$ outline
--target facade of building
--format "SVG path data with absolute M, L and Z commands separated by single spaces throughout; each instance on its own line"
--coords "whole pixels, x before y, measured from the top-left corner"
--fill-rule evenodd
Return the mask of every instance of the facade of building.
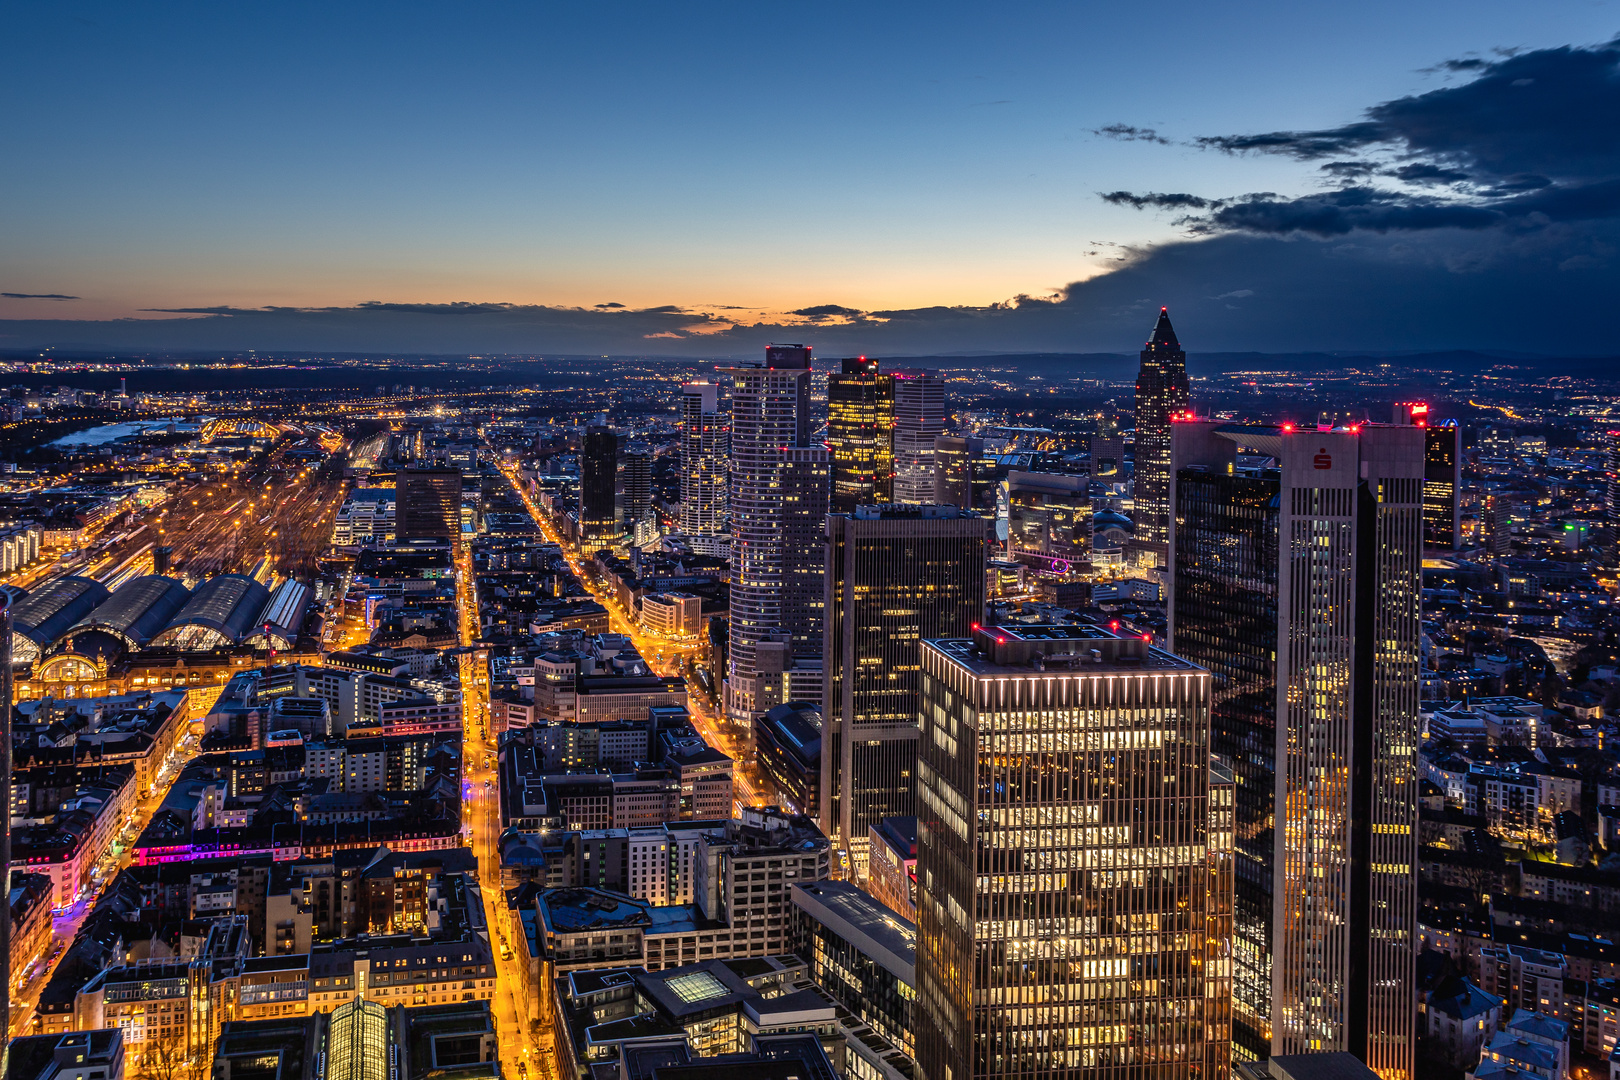
M 459 469 L 410 468 L 399 471 L 396 487 L 396 534 L 400 541 L 431 539 L 436 540 L 452 540 L 460 537 L 460 512 L 462 488 L 462 475 Z
M 821 557 L 818 534 L 826 511 L 827 451 L 810 447 L 810 348 L 800 345 L 774 345 L 768 348 L 765 363 L 726 369 L 732 384 L 731 485 L 732 569 L 726 710 L 739 723 L 788 699 L 781 692 L 795 652 L 820 643 Z
M 952 507 L 891 505 L 862 507 L 851 513 L 826 517 L 826 634 L 822 656 L 827 685 L 822 708 L 820 823 L 858 879 L 865 878 L 867 827 L 888 816 L 915 814 L 920 662 L 920 642 L 929 638 L 965 636 L 983 618 L 987 532 L 986 520 Z
M 896 369 L 889 373 L 894 381 L 894 502 L 909 504 L 929 503 L 934 497 L 934 440 L 945 433 L 944 383 L 937 371 L 926 369 Z
M 1453 551 L 1461 546 L 1461 471 L 1462 457 L 1461 430 L 1454 419 L 1438 423 L 1431 415 L 1429 405 L 1421 402 L 1404 402 L 1395 404 L 1393 422 L 1397 425 L 1410 425 L 1423 428 L 1425 465 L 1423 496 L 1423 540 L 1425 547 Z
M 1188 409 L 1190 391 L 1183 353 L 1165 308 L 1161 312 L 1149 341 L 1141 352 L 1135 404 L 1134 497 L 1135 548 L 1139 560 L 1157 566 L 1165 564 L 1171 524 L 1170 484 L 1171 460 L 1171 420 Z
M 582 549 L 590 551 L 610 543 L 620 535 L 616 503 L 618 435 L 606 425 L 594 424 L 587 427 L 583 440 L 580 456 L 580 491 L 579 514 Z
M 619 501 L 626 534 L 633 536 L 645 529 L 645 525 L 652 517 L 651 491 L 652 463 L 651 455 L 644 450 L 638 449 L 619 454 L 618 464 L 620 497 Z
M 1415 1038 L 1411 992 L 1415 976 L 1418 716 L 1424 431 L 1412 425 L 1301 430 L 1186 420 L 1175 425 L 1173 489 L 1176 529 L 1171 547 L 1170 647 L 1218 676 L 1213 712 L 1214 750 L 1235 765 L 1240 783 L 1236 825 L 1239 866 L 1233 951 L 1237 962 L 1235 1045 L 1243 1057 L 1346 1049 L 1384 1077 L 1411 1077 Z M 1270 456 L 1276 467 L 1238 470 L 1238 448 Z
M 729 534 L 729 476 L 730 436 L 729 417 L 720 400 L 720 385 L 705 381 L 694 381 L 683 385 L 681 405 L 681 460 L 679 529 L 696 544 L 700 538 L 709 538 L 710 543 Z
M 1229 1069 L 1230 962 L 1226 952 L 1231 861 L 1218 809 L 1209 744 L 1210 673 L 1135 638 L 1120 638 L 1095 625 L 980 627 L 971 637 L 924 642 L 918 811 L 917 1063 L 926 1077 L 1089 1076 L 1225 1077 Z
M 894 377 L 881 372 L 878 359 L 862 357 L 843 359 L 840 371 L 828 375 L 828 424 L 827 437 L 831 476 L 831 510 L 835 513 L 852 513 L 857 506 L 892 502 L 894 474 Z

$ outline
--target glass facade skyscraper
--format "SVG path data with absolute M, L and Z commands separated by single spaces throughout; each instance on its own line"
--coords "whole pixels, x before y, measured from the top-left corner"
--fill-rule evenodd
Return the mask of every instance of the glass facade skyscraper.
M 1120 638 L 1095 625 L 983 627 L 968 638 L 924 642 L 918 788 L 917 1063 L 929 1080 L 976 1080 L 991 1077 L 1223 1078 L 1229 1071 L 1230 777 L 1213 767 L 1209 751 L 1210 673 L 1136 638 Z
M 854 878 L 866 878 L 868 828 L 886 817 L 914 815 L 920 642 L 927 638 L 965 636 L 984 616 L 988 523 L 984 519 L 949 506 L 863 506 L 850 515 L 832 514 L 826 518 L 825 610 L 828 619 L 822 657 L 826 683 L 822 714 L 822 827 L 837 848 L 847 854 Z
M 861 357 L 842 360 L 841 370 L 828 376 L 828 424 L 827 437 L 831 474 L 831 510 L 836 513 L 851 513 L 858 506 L 892 502 L 894 473 L 894 377 L 880 372 L 878 360 Z
M 579 509 L 579 521 L 583 547 L 590 550 L 616 539 L 622 532 L 615 507 L 618 455 L 618 434 L 605 425 L 594 424 L 587 427 L 580 456 L 581 483 Z
M 1134 487 L 1134 544 L 1138 560 L 1156 566 L 1163 565 L 1167 556 L 1171 514 L 1170 491 L 1171 421 L 1188 408 L 1190 392 L 1184 356 L 1165 308 L 1161 308 L 1159 318 L 1141 354 L 1135 402 Z
M 1214 673 L 1213 740 L 1235 771 L 1237 874 L 1234 923 L 1234 1046 L 1243 1057 L 1348 1049 L 1385 1078 L 1411 1077 L 1415 1045 L 1411 997 L 1415 957 L 1416 769 L 1424 444 L 1423 430 L 1410 425 L 1300 430 L 1191 421 L 1174 425 L 1171 648 Z M 1237 468 L 1239 448 L 1255 453 L 1256 468 Z

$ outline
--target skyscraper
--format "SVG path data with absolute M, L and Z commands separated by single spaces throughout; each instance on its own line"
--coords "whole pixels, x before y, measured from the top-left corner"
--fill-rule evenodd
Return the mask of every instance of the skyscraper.
M 1425 470 L 1423 499 L 1424 547 L 1454 550 L 1461 545 L 1461 433 L 1454 419 L 1437 424 L 1431 420 L 1429 405 L 1421 402 L 1401 402 L 1394 406 L 1394 424 L 1421 427 L 1425 432 Z
M 1620 523 L 1620 431 L 1611 430 L 1604 433 L 1601 449 L 1604 472 L 1604 506 L 1610 528 Z
M 730 434 L 728 419 L 721 405 L 718 385 L 704 380 L 684 384 L 681 405 L 681 425 L 680 530 L 700 553 L 715 554 L 718 547 L 729 550 L 728 509 Z
M 935 437 L 945 434 L 944 384 L 937 371 L 922 369 L 897 369 L 890 372 L 894 380 L 894 502 L 915 504 L 928 503 L 933 500 L 934 482 L 933 454 Z
M 859 505 L 883 504 L 892 501 L 894 474 L 894 378 L 879 371 L 879 360 L 863 357 L 843 359 L 840 370 L 828 376 L 828 423 L 827 440 L 831 471 L 831 507 L 835 513 L 850 513 Z
M 633 535 L 638 527 L 652 515 L 651 494 L 652 457 L 645 449 L 628 451 L 618 455 L 618 470 L 619 504 L 623 519 L 627 527 L 625 531 Z
M 967 1080 L 1011 1076 L 1217 1078 L 1228 1075 L 1230 970 L 1225 933 L 1231 883 L 1228 779 L 1213 769 L 1209 751 L 1210 673 L 1135 638 L 1119 638 L 1098 626 L 977 627 L 970 638 L 926 641 L 923 646 L 918 792 L 917 1063 L 928 1080 Z
M 1237 880 L 1234 916 L 1234 1050 L 1243 1057 L 1347 1049 L 1386 1078 L 1410 1078 L 1415 1047 L 1411 997 L 1415 968 L 1416 767 L 1424 452 L 1423 430 L 1409 426 L 1366 426 L 1325 430 L 1184 421 L 1173 426 L 1173 494 L 1176 516 L 1170 554 L 1172 650 L 1215 673 L 1212 746 L 1236 771 Z M 1269 468 L 1238 469 L 1239 447 L 1271 457 Z
M 965 636 L 983 617 L 989 522 L 952 506 L 861 506 L 851 514 L 830 514 L 826 519 L 825 636 L 822 662 L 827 682 L 822 712 L 822 827 L 836 847 L 850 854 L 856 878 L 865 878 L 868 827 L 887 816 L 914 816 L 921 640 Z
M 615 505 L 617 476 L 618 436 L 610 427 L 595 423 L 587 428 L 580 456 L 581 490 L 579 510 L 579 521 L 583 548 L 591 551 L 621 535 Z
M 727 368 L 732 400 L 731 477 L 732 574 L 726 703 L 728 715 L 741 723 L 787 699 L 785 665 L 790 666 L 793 653 L 800 648 L 820 656 L 821 573 L 820 524 L 826 512 L 827 453 L 824 447 L 810 447 L 809 387 L 811 350 L 802 344 L 769 346 L 764 363 Z
M 408 468 L 398 472 L 396 499 L 396 537 L 401 542 L 424 539 L 449 541 L 459 538 L 462 485 L 462 472 L 458 469 Z
M 1163 307 L 1149 341 L 1140 354 L 1140 366 L 1136 385 L 1134 463 L 1134 541 L 1138 560 L 1149 565 L 1163 566 L 1167 555 L 1171 519 L 1170 490 L 1171 419 L 1189 408 L 1189 387 L 1184 355 L 1168 316 L 1167 309 Z

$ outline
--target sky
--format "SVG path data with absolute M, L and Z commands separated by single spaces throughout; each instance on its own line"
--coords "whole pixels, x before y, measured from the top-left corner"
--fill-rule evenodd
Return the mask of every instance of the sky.
M 59 0 L 7 5 L 8 87 L 0 138 L 0 348 L 79 345 L 142 348 L 751 354 L 770 337 L 800 336 L 823 352 L 1130 351 L 1167 303 L 1189 347 L 1260 350 L 1477 348 L 1585 355 L 1615 350 L 1584 312 L 1613 298 L 1620 194 L 1620 1 L 1295 3 L 1015 4 L 85 4 Z

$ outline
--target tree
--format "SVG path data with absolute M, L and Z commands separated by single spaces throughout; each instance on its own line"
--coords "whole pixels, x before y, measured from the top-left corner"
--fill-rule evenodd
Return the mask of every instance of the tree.
M 170 1033 L 147 1039 L 138 1045 L 139 1061 L 132 1074 L 133 1080 L 205 1080 L 211 1069 L 211 1054 L 201 1051 L 191 1053 L 183 1028 Z

